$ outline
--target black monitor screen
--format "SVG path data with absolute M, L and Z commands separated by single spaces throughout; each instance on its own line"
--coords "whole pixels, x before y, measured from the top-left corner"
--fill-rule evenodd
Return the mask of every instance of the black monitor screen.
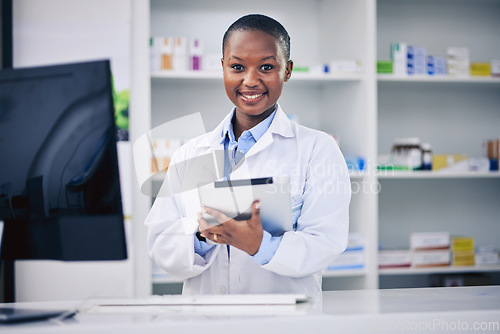
M 117 156 L 110 67 L 108 60 L 82 63 L 19 69 L 0 70 L 0 217 L 5 223 L 2 257 L 6 259 L 110 260 L 126 259 L 126 250 Z

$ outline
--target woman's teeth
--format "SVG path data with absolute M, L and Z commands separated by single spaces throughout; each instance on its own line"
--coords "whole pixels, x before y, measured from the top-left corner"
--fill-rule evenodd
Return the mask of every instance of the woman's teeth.
M 249 95 L 242 94 L 245 98 L 250 99 L 256 99 L 263 95 L 264 94 Z

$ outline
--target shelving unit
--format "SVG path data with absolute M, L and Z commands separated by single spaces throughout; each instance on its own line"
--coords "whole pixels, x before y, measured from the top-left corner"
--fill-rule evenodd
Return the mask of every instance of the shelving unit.
M 302 124 L 339 135 L 341 148 L 345 155 L 358 155 L 367 158 L 366 171 L 351 174 L 351 183 L 368 187 L 353 194 L 351 205 L 351 231 L 364 233 L 366 240 L 366 267 L 361 270 L 324 272 L 324 286 L 328 289 L 368 289 L 388 285 L 378 283 L 388 277 L 400 276 L 404 279 L 422 274 L 469 272 L 498 272 L 497 267 L 450 268 L 426 270 L 402 269 L 378 270 L 377 253 L 379 245 L 407 246 L 410 232 L 447 230 L 451 233 L 471 233 L 478 241 L 500 245 L 492 235 L 500 235 L 498 199 L 500 195 L 500 173 L 448 172 L 380 172 L 376 168 L 377 155 L 388 151 L 395 137 L 416 136 L 431 143 L 435 153 L 464 153 L 473 156 L 482 156 L 481 140 L 499 137 L 500 78 L 401 77 L 375 74 L 375 59 L 389 59 L 389 42 L 402 42 L 427 47 L 430 54 L 444 55 L 446 46 L 463 46 L 471 48 L 471 61 L 484 61 L 500 58 L 500 19 L 500 2 L 493 0 L 326 0 L 257 1 L 239 4 L 236 9 L 229 0 L 217 2 L 149 0 L 140 4 L 147 13 L 141 16 L 140 24 L 149 29 L 144 41 L 151 36 L 181 36 L 202 38 L 206 52 L 219 53 L 223 32 L 235 19 L 247 13 L 256 12 L 267 14 L 283 22 L 292 37 L 292 57 L 296 66 L 326 63 L 334 59 L 353 59 L 362 61 L 364 72 L 353 75 L 315 74 L 296 72 L 285 86 L 280 103 L 285 111 L 299 119 Z M 141 118 L 142 133 L 169 120 L 201 110 L 207 130 L 214 128 L 232 107 L 224 93 L 222 74 L 214 72 L 149 72 L 147 43 L 140 42 L 143 61 L 134 65 L 141 72 L 141 109 L 132 111 L 131 119 Z M 141 212 L 147 211 L 147 204 L 142 197 L 138 201 Z M 171 284 L 169 280 L 154 279 L 153 284 Z M 483 217 L 480 222 L 472 217 Z
M 378 74 L 377 78 L 378 86 L 378 153 L 389 152 L 393 138 L 414 136 L 432 144 L 434 152 L 442 154 L 459 153 L 475 157 L 483 156 L 481 141 L 500 137 L 498 126 L 500 122 L 500 78 L 476 77 L 459 78 L 444 76 L 399 76 Z M 478 244 L 491 244 L 499 248 L 500 242 L 490 235 L 500 235 L 498 199 L 500 198 L 500 172 L 442 171 L 432 172 L 419 171 L 413 172 L 379 171 L 377 176 L 381 186 L 379 197 L 379 240 L 382 247 L 391 248 L 409 248 L 409 233 L 447 231 L 453 234 L 473 236 Z M 488 61 L 500 57 L 499 36 L 500 23 L 494 17 L 494 13 L 500 13 L 500 2 L 487 0 L 473 1 L 466 0 L 456 1 L 408 1 L 378 0 L 377 5 L 377 59 L 388 59 L 390 42 L 405 42 L 411 45 L 427 47 L 428 54 L 445 55 L 446 47 L 461 46 L 469 48 L 471 61 Z M 427 277 L 436 274 L 440 275 L 481 273 L 493 276 L 492 282 L 499 285 L 498 274 L 500 266 L 383 269 L 379 271 L 381 287 L 425 286 Z

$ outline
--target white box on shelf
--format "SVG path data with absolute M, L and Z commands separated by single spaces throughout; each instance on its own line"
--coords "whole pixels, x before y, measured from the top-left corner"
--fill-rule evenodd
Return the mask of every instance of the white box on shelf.
M 358 60 L 334 60 L 330 62 L 330 72 L 335 73 L 358 73 L 362 72 L 362 65 L 360 61 Z
M 378 254 L 378 258 L 379 268 L 383 269 L 384 268 L 393 268 L 410 267 L 412 262 L 411 254 L 411 250 L 380 250 Z
M 416 233 L 412 233 L 410 237 L 410 248 L 415 251 L 425 250 L 448 249 L 450 246 L 450 234 L 447 232 L 420 232 Z
M 451 254 L 449 250 L 430 250 L 426 251 L 416 251 L 412 252 L 412 266 L 416 268 L 431 267 L 450 266 L 451 260 Z
M 391 59 L 393 62 L 393 75 L 407 75 L 407 43 L 391 43 Z
M 349 250 L 342 253 L 334 260 L 328 268 L 328 270 L 336 270 L 357 269 L 361 269 L 365 267 L 365 249 L 361 250 L 357 250 L 349 251 Z
M 491 60 L 491 76 L 496 77 L 500 77 L 500 60 Z
M 498 252 L 484 252 L 482 253 L 476 253 L 475 256 L 475 264 L 478 265 L 490 265 L 499 264 L 499 256 Z

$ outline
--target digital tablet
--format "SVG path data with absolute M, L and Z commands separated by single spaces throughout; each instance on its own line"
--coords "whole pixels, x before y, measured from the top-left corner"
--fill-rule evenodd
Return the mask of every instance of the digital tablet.
M 267 178 L 248 179 L 219 181 L 200 186 L 198 188 L 201 205 L 206 206 L 221 211 L 229 217 L 238 220 L 246 220 L 250 218 L 251 214 L 251 205 L 256 200 L 260 200 L 261 204 L 260 215 L 263 229 L 267 231 L 274 236 L 278 236 L 289 230 L 293 230 L 290 189 L 290 182 L 288 177 L 265 177 Z M 203 217 L 209 224 L 218 224 L 217 220 L 205 213 Z

